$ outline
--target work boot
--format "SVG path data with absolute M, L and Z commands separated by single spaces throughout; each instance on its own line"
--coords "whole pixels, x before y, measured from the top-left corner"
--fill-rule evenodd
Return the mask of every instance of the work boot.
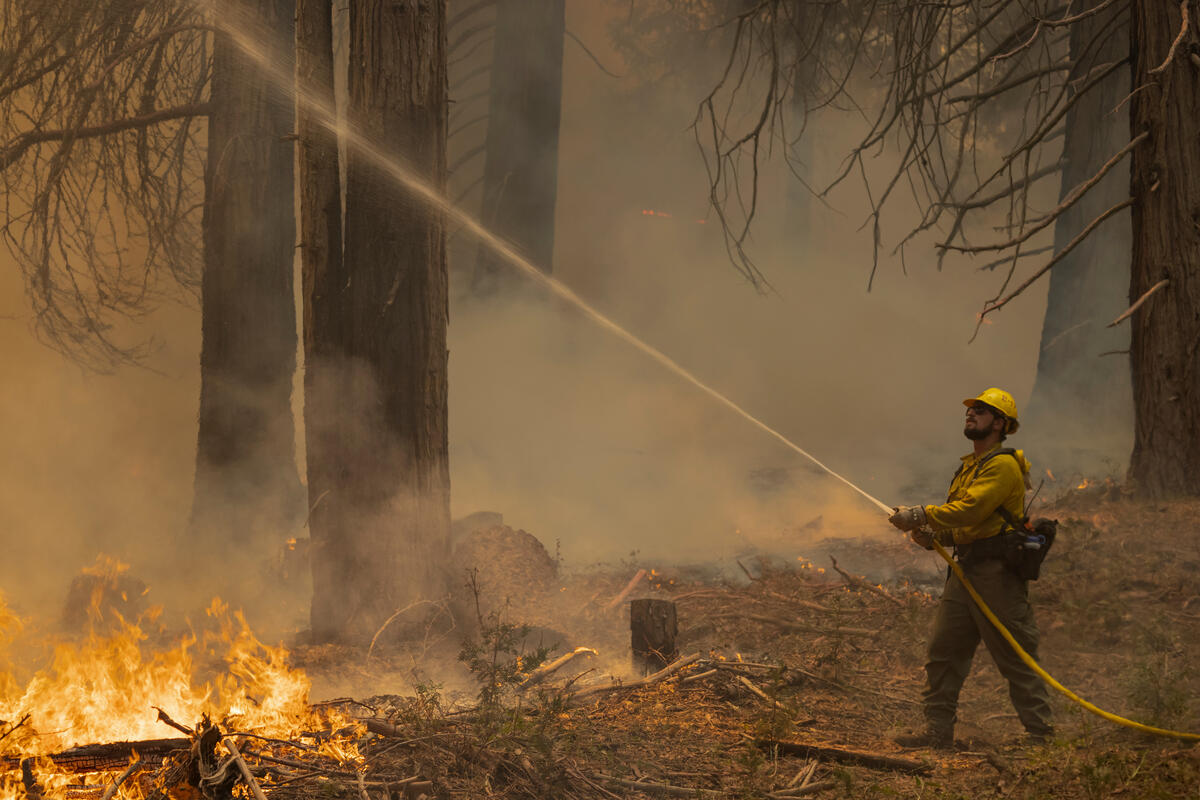
M 932 728 L 927 728 L 922 731 L 914 733 L 904 734 L 893 737 L 893 741 L 905 748 L 920 748 L 927 747 L 937 750 L 950 750 L 954 748 L 954 739 L 952 730 Z

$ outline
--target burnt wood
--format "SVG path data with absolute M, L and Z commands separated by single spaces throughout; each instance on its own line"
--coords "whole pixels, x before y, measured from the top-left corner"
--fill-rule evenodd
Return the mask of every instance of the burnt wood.
M 676 607 L 674 602 L 656 599 L 637 599 L 630 602 L 631 642 L 634 666 L 642 674 L 648 674 L 664 668 L 678 657 L 676 642 L 678 630 Z

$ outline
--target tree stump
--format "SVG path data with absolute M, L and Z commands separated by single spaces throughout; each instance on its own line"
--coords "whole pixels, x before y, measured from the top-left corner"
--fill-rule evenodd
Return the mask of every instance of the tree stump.
M 675 602 L 653 599 L 637 599 L 630 602 L 631 639 L 634 667 L 644 675 L 662 669 L 677 658 L 676 639 L 678 628 Z

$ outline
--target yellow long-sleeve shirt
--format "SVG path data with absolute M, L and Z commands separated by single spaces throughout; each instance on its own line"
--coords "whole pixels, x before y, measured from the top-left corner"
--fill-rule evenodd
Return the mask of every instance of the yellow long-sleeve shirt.
M 996 535 L 1003 528 L 1004 520 L 995 510 L 1002 505 L 1017 519 L 1023 514 L 1026 478 L 1031 466 L 1019 449 L 1014 455 L 1000 454 L 986 458 L 1002 446 L 998 444 L 981 455 L 969 454 L 962 458 L 963 465 L 951 484 L 946 504 L 924 506 L 928 523 L 936 530 L 950 530 L 956 545 L 963 544 Z M 977 471 L 976 467 L 983 458 L 987 461 Z

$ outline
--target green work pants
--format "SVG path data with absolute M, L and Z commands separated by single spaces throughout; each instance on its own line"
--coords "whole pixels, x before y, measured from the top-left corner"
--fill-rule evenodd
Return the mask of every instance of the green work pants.
M 1016 653 L 972 600 L 958 577 L 951 569 L 936 614 L 926 667 L 927 683 L 923 697 L 925 715 L 930 729 L 951 733 L 955 724 L 958 698 L 978 643 L 982 639 L 1002 675 L 1008 680 L 1010 698 L 1021 722 L 1029 733 L 1048 734 L 1053 730 L 1046 684 Z M 1037 660 L 1038 631 L 1028 599 L 1027 583 L 998 560 L 991 559 L 963 567 L 967 577 L 988 606 L 1027 653 Z

